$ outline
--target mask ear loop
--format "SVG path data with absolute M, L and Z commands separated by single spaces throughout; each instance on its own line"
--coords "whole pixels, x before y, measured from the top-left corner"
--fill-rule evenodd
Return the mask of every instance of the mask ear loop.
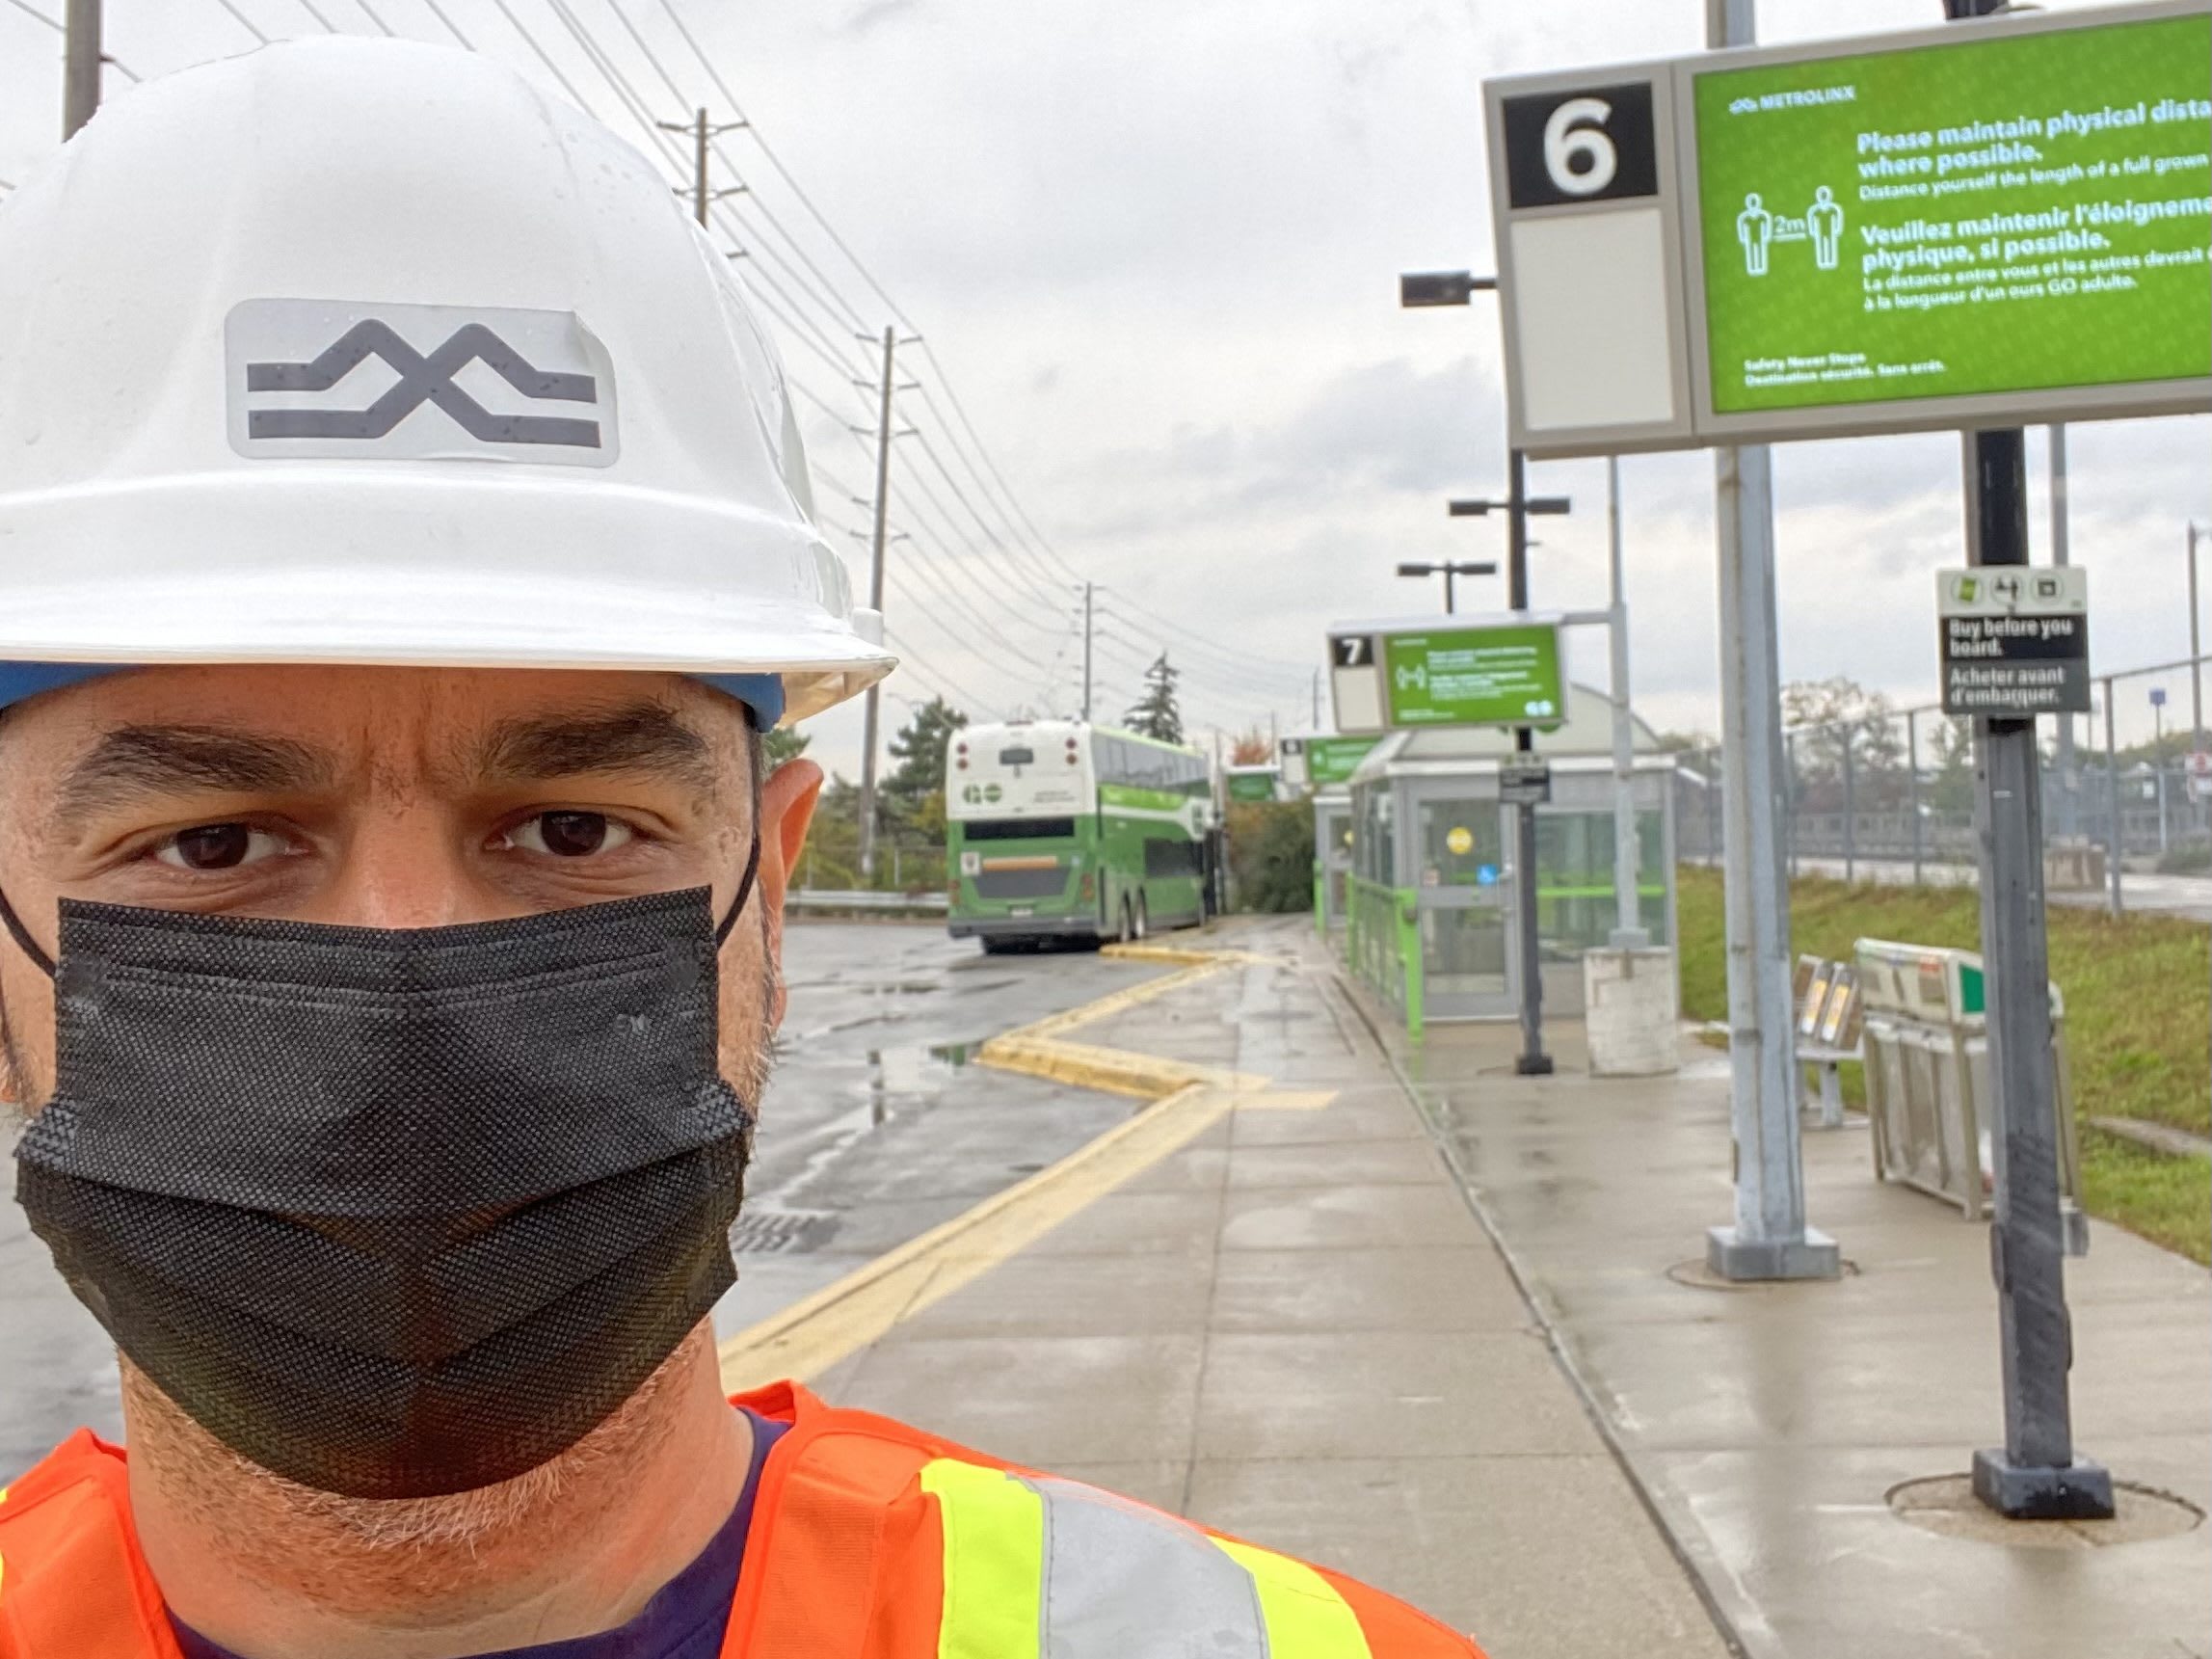
M 761 855 L 761 840 L 757 826 L 752 838 L 749 857 L 731 907 L 716 926 L 713 937 L 717 950 L 724 945 L 747 905 L 755 885 Z M 27 950 L 36 950 L 35 944 L 28 941 L 11 912 L 6 912 L 5 921 Z M 0 913 L 5 911 L 5 895 L 0 893 Z
M 4 890 L 0 890 L 0 923 L 31 962 L 51 980 L 56 975 L 56 963 L 29 931 L 12 905 Z

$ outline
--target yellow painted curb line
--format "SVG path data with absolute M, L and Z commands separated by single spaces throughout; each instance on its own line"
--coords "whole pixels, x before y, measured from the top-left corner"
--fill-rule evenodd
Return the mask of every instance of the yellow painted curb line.
M 1273 960 L 1242 951 L 1205 952 L 1141 946 L 1110 948 L 1117 956 L 1186 963 L 1183 969 L 993 1038 L 977 1052 L 977 1062 L 1079 1086 L 1152 1099 L 1155 1103 L 1059 1161 L 718 1345 L 723 1387 L 736 1393 L 776 1379 L 812 1378 L 876 1341 L 896 1325 L 969 1284 L 1097 1199 L 1176 1151 L 1236 1110 L 1319 1110 L 1334 1099 L 1334 1091 L 1270 1091 L 1266 1078 L 1060 1039 L 1058 1033 L 1124 1011 L 1234 965 Z

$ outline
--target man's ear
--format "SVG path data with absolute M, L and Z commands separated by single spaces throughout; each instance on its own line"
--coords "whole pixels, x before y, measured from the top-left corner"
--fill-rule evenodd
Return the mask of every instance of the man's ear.
M 786 997 L 781 964 L 784 908 L 792 871 L 796 869 L 825 778 L 818 764 L 800 756 L 783 763 L 764 781 L 760 802 L 761 859 L 758 878 L 758 901 L 763 905 L 767 950 L 776 970 L 773 1019 L 779 1026 L 784 1015 Z

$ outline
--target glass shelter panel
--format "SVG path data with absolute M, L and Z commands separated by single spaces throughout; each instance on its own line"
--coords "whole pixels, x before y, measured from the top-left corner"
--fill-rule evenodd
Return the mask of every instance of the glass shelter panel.
M 1499 807 L 1494 797 L 1425 796 L 1415 804 L 1414 843 L 1419 864 L 1419 903 L 1425 982 L 1430 1012 L 1445 1018 L 1488 1012 L 1508 995 L 1508 957 L 1504 912 L 1498 901 L 1505 859 Z

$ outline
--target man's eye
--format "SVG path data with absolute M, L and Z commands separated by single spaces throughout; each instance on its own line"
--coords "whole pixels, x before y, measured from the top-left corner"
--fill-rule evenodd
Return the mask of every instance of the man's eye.
M 278 836 L 245 823 L 232 822 L 198 826 L 178 833 L 156 849 L 157 860 L 174 868 L 202 872 L 233 870 L 255 864 L 281 853 L 284 844 Z
M 526 851 L 565 858 L 579 858 L 611 851 L 627 843 L 633 838 L 631 828 L 600 813 L 558 811 L 540 814 L 518 824 L 508 837 L 510 844 Z

